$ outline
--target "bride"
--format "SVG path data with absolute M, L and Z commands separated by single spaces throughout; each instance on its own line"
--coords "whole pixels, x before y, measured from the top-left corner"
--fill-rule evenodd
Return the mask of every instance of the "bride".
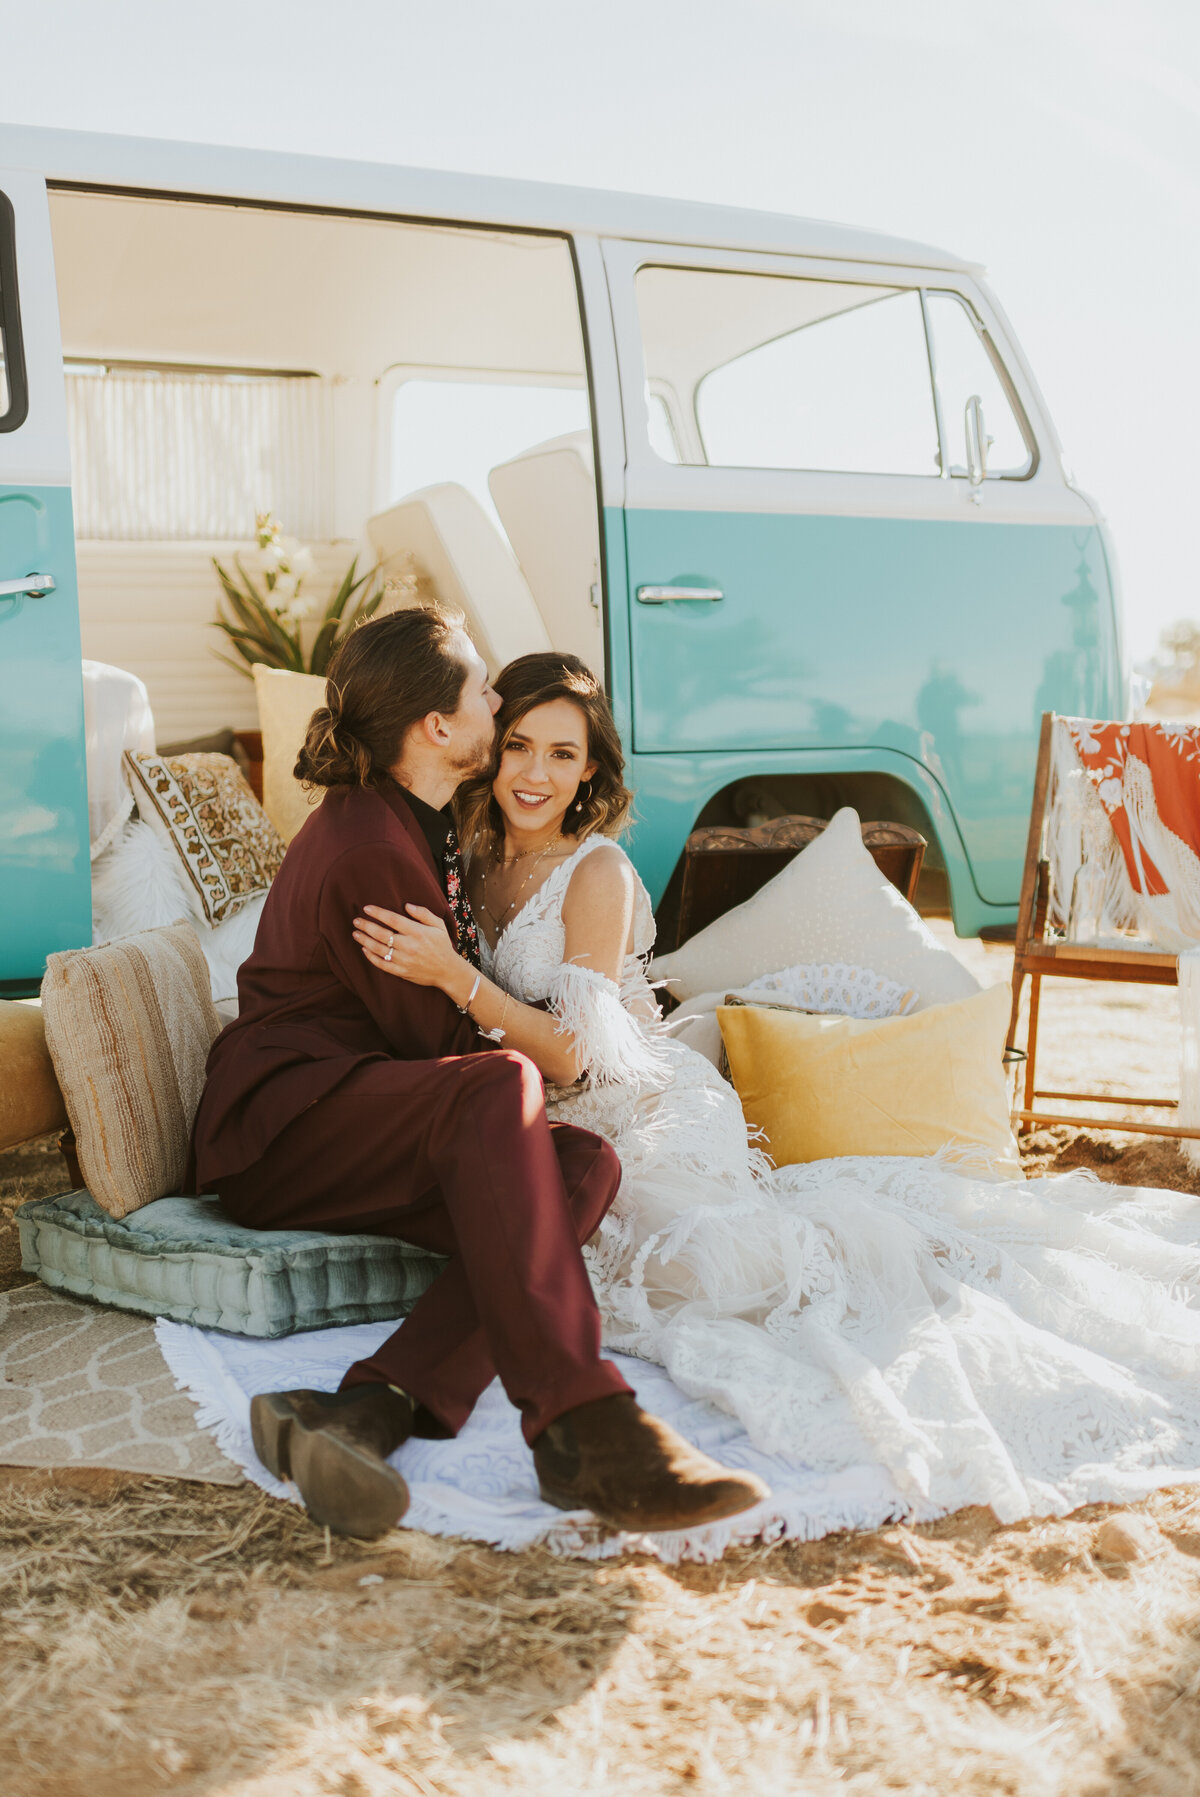
M 683 1392 L 734 1414 L 757 1447 L 821 1474 L 868 1461 L 885 1470 L 896 1514 L 924 1521 L 969 1504 L 990 1505 L 1001 1522 L 1134 1497 L 1200 1475 L 1200 1267 L 1197 1202 L 1172 1193 L 1103 1186 L 1087 1175 L 992 1183 L 928 1158 L 846 1158 L 775 1169 L 750 1143 L 737 1095 L 709 1062 L 667 1034 L 645 972 L 655 933 L 649 896 L 617 840 L 631 809 L 616 728 L 597 680 L 576 657 L 547 652 L 518 658 L 494 682 L 501 699 L 493 773 L 461 790 L 456 806 L 486 975 L 471 1010 L 484 1034 L 530 1056 L 544 1073 L 549 1116 L 602 1133 L 618 1150 L 624 1175 L 618 1199 L 586 1251 L 609 1348 L 660 1362 Z M 376 969 L 465 998 L 476 976 L 428 911 L 402 916 L 371 905 L 356 922 L 355 939 Z

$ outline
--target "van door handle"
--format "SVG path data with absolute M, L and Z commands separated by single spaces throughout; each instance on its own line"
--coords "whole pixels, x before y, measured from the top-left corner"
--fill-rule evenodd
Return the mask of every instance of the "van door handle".
M 53 575 L 42 573 L 32 573 L 26 577 L 14 580 L 0 581 L 0 597 L 27 595 L 34 598 L 40 598 L 56 589 L 56 583 Z
M 723 590 L 711 587 L 672 585 L 641 585 L 636 590 L 637 602 L 644 604 L 660 604 L 676 601 L 719 601 L 724 599 Z

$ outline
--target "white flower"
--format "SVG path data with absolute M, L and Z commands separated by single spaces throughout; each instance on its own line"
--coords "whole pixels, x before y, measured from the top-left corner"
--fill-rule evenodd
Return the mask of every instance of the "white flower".
M 288 565 L 291 571 L 301 579 L 312 573 L 315 568 L 315 560 L 312 549 L 306 545 L 300 545 L 288 559 Z
M 1123 803 L 1123 784 L 1119 779 L 1109 778 L 1102 781 L 1098 788 L 1098 795 L 1107 809 L 1119 809 Z
M 281 547 L 271 540 L 261 545 L 258 559 L 260 567 L 270 571 L 275 570 L 282 566 L 284 558 Z
M 293 573 L 281 572 L 277 576 L 272 591 L 272 598 L 277 608 L 285 606 L 294 599 L 299 585 L 299 580 Z
M 311 617 L 317 609 L 316 603 L 313 599 L 295 598 L 285 609 L 286 615 L 291 622 L 299 621 Z

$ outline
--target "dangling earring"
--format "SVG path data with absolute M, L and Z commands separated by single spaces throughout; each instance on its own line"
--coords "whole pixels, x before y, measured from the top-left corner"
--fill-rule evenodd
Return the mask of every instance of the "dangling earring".
M 591 793 L 591 781 L 587 781 L 587 792 L 584 798 L 577 798 L 574 809 L 577 813 L 582 812 L 585 801 L 590 801 Z

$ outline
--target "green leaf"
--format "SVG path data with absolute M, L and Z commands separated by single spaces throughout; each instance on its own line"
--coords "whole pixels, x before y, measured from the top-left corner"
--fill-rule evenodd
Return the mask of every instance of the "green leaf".
M 344 575 L 340 585 L 336 588 L 327 605 L 324 617 L 326 621 L 340 619 L 348 599 L 357 583 L 355 579 L 358 558 L 355 556 Z
M 241 662 L 235 662 L 226 656 L 217 654 L 216 658 L 244 677 L 253 679 L 253 663 Z
M 290 658 L 283 658 L 273 646 L 247 633 L 240 632 L 226 625 L 222 625 L 226 635 L 235 648 L 247 663 L 252 665 L 257 662 L 274 667 L 294 667 L 294 661 Z
M 337 618 L 331 618 L 323 623 L 313 643 L 309 658 L 309 672 L 318 675 L 327 674 L 328 664 L 335 644 L 339 638 L 340 622 Z

